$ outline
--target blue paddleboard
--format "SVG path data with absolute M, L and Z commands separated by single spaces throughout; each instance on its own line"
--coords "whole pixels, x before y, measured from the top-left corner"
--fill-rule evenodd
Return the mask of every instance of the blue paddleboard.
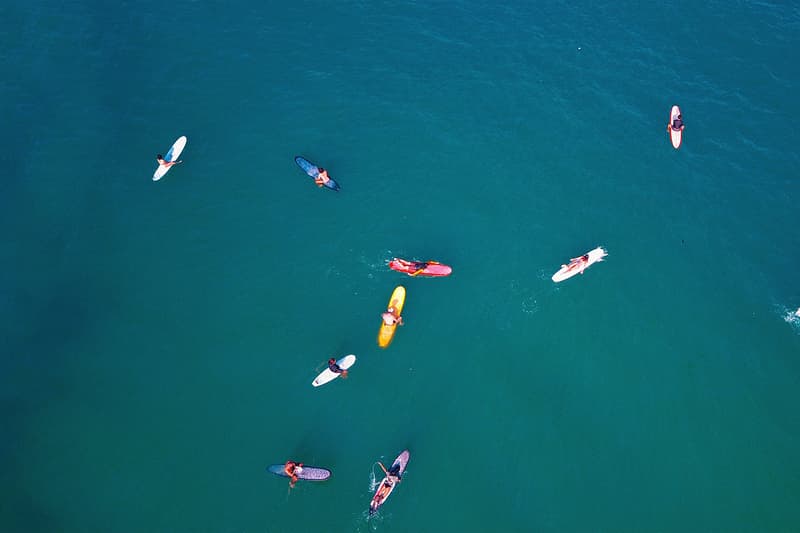
M 300 156 L 296 156 L 295 161 L 300 168 L 309 176 L 313 179 L 317 178 L 319 174 L 319 168 L 311 162 Z M 340 188 L 337 182 L 331 178 L 330 178 L 328 182 L 324 185 L 328 188 L 333 190 L 338 191 Z
M 307 480 L 320 481 L 328 479 L 331 475 L 331 471 L 326 469 L 317 467 L 303 466 L 301 471 L 295 473 L 299 479 Z M 269 466 L 267 469 L 269 472 L 282 477 L 288 477 L 284 471 L 284 464 L 275 464 Z

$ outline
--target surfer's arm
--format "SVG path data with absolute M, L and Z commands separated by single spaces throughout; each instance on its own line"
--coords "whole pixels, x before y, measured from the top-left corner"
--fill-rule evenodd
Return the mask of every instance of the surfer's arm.
M 380 461 L 377 462 L 386 475 L 388 475 L 388 471 Z

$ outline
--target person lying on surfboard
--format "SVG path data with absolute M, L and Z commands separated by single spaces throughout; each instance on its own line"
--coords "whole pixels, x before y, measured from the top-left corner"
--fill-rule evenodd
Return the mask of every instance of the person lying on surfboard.
M 169 162 L 164 160 L 162 155 L 161 154 L 157 154 L 156 158 L 159 165 L 161 166 L 170 167 L 179 163 L 182 163 L 182 160 L 174 161 L 169 161 Z
M 590 255 L 586 254 L 578 258 L 572 258 L 569 265 L 562 265 L 562 268 L 567 267 L 569 272 L 577 268 L 581 269 L 580 273 L 582 274 L 588 263 Z
M 386 477 L 382 483 L 374 498 L 378 503 L 382 503 L 391 491 L 394 484 L 401 481 L 401 477 L 397 475 L 400 465 L 398 465 L 391 470 L 387 470 L 383 464 L 379 461 L 379 465 L 386 475 Z
M 330 358 L 328 361 L 328 366 L 329 370 L 335 373 L 340 374 L 343 378 L 347 377 L 347 370 L 340 368 L 337 363 L 335 358 Z
M 294 488 L 295 485 L 298 480 L 297 474 L 301 473 L 303 469 L 302 470 L 303 463 L 297 463 L 290 460 L 286 462 L 284 467 L 284 471 L 290 478 L 290 488 Z
M 413 266 L 414 270 L 414 272 L 410 274 L 412 275 L 410 276 L 416 276 L 424 271 L 432 262 L 415 262 Z
M 315 183 L 320 187 L 322 187 L 331 180 L 326 169 L 319 167 L 318 170 L 318 174 L 315 179 Z
M 383 502 L 391 491 L 396 480 L 392 479 L 393 476 L 389 476 L 382 482 L 381 486 L 375 495 L 374 499 L 379 505 Z
M 402 317 L 397 315 L 395 307 L 389 307 L 386 312 L 382 313 L 382 318 L 384 322 L 387 326 L 403 325 Z
M 671 129 L 675 131 L 683 131 L 684 129 L 684 125 L 682 121 L 682 115 L 680 114 L 673 120 L 672 124 L 668 125 L 667 128 L 668 132 Z

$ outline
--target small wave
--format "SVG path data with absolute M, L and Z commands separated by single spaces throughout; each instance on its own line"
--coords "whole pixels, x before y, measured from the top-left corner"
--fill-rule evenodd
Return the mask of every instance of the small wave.
M 376 531 L 381 520 L 380 514 L 377 514 L 370 516 L 367 509 L 355 514 L 354 520 L 355 532 L 360 533 L 366 531 Z
M 509 281 L 509 287 L 510 291 L 515 297 L 519 297 L 520 304 L 522 312 L 528 314 L 537 313 L 539 306 L 537 293 L 529 288 L 527 285 L 523 285 L 519 280 L 513 279 Z M 539 272 L 544 272 L 543 270 Z
M 325 274 L 326 278 L 335 278 L 342 277 L 342 272 L 334 266 L 330 266 L 326 271 Z
M 532 295 L 525 298 L 522 302 L 522 309 L 523 313 L 530 314 L 536 313 L 539 307 L 538 305 L 538 301 L 534 295 Z
M 786 323 L 790 324 L 794 328 L 796 332 L 800 333 L 800 316 L 796 313 L 800 313 L 800 308 L 796 309 L 791 309 L 785 305 L 775 304 L 776 310 Z
M 551 280 L 552 274 L 547 272 L 544 268 L 540 268 L 537 275 L 538 279 L 544 281 Z
M 383 254 L 383 259 L 377 259 L 372 256 L 368 256 L 362 253 L 358 256 L 358 262 L 366 267 L 369 271 L 368 276 L 372 278 L 374 277 L 374 273 L 385 272 L 390 261 L 390 257 L 394 257 L 391 250 L 386 250 Z M 352 249 L 350 253 L 353 253 Z

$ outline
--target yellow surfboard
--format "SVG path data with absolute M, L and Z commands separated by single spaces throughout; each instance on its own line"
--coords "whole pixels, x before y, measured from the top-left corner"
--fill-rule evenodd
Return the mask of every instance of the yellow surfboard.
M 388 308 L 394 308 L 396 316 L 401 316 L 406 295 L 405 287 L 401 286 L 397 286 L 392 293 L 389 303 Z M 388 347 L 392 340 L 397 328 L 397 324 L 390 326 L 382 322 L 378 337 L 378 345 L 383 348 Z

